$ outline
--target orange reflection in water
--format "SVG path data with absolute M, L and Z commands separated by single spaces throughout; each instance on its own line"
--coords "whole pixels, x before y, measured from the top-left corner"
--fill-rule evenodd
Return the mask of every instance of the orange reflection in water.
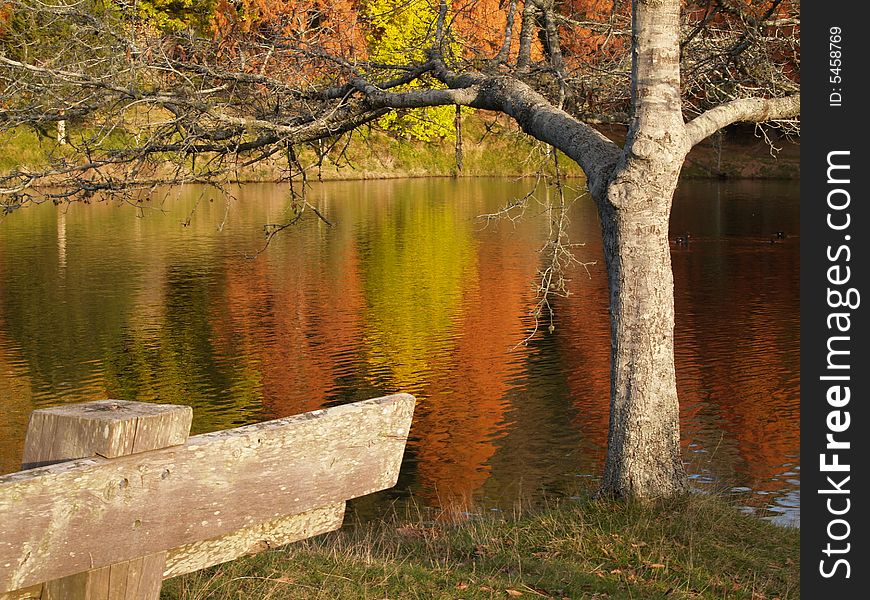
M 682 444 L 690 472 L 712 480 L 737 481 L 759 493 L 781 491 L 783 478 L 792 477 L 799 460 L 799 302 L 799 258 L 797 237 L 774 243 L 761 236 L 699 239 L 686 247 L 673 249 L 676 303 L 675 358 L 681 413 Z M 558 302 L 556 338 L 567 373 L 569 396 L 576 409 L 575 423 L 581 435 L 584 466 L 594 473 L 600 472 L 606 448 L 609 415 L 610 353 L 607 279 L 602 264 L 590 267 L 590 277 L 575 274 L 571 298 Z M 592 237 L 588 228 L 573 235 Z M 597 249 L 593 244 L 587 251 L 593 256 Z
M 773 245 L 765 240 L 716 241 L 727 248 L 699 248 L 695 252 L 708 254 L 703 262 L 689 253 L 675 253 L 677 320 L 677 366 L 678 384 L 683 410 L 683 437 L 692 440 L 694 451 L 702 455 L 689 458 L 696 471 L 707 469 L 732 481 L 735 473 L 755 491 L 772 491 L 782 486 L 777 481 L 798 462 L 800 433 L 799 390 L 799 326 L 799 256 L 796 239 Z M 711 265 L 719 270 L 719 277 L 710 277 Z M 736 276 L 750 271 L 754 277 Z M 717 311 L 705 309 L 715 302 Z
M 64 397 L 76 401 L 122 393 L 128 398 L 192 403 L 210 429 L 313 410 L 329 403 L 407 390 L 419 396 L 405 472 L 406 483 L 428 503 L 459 503 L 481 497 L 514 500 L 508 481 L 525 480 L 521 491 L 533 493 L 581 473 L 599 475 L 607 437 L 610 348 L 606 282 L 593 206 L 579 207 L 571 240 L 586 242 L 579 258 L 600 263 L 572 274 L 571 297 L 557 300 L 557 330 L 511 352 L 524 337 L 546 224 L 531 219 L 517 226 L 481 230 L 472 218 L 483 211 L 478 199 L 508 195 L 493 183 L 438 182 L 325 185 L 320 200 L 331 198 L 341 221 L 333 230 L 312 223 L 279 238 L 256 261 L 243 259 L 240 252 L 260 247 L 262 222 L 280 222 L 287 195 L 262 185 L 250 188 L 257 198 L 232 204 L 233 216 L 243 222 L 231 236 L 215 236 L 214 219 L 223 218 L 222 206 L 201 205 L 191 226 L 181 229 L 177 217 L 190 214 L 191 198 L 171 217 L 128 220 L 116 207 L 83 207 L 67 216 L 63 269 L 55 213 L 35 213 L 15 229 L 6 225 L 0 276 L 0 400 L 4 413 L 0 442 L 4 469 L 16 470 L 28 412 Z M 763 491 L 781 491 L 788 461 L 797 462 L 799 431 L 796 316 L 799 310 L 796 239 L 761 246 L 748 238 L 705 240 L 700 233 L 689 248 L 673 248 L 676 289 L 676 359 L 684 442 L 692 470 Z M 87 295 L 22 277 L 13 262 L 37 235 L 42 232 L 47 243 L 28 260 L 50 274 L 65 272 L 68 280 L 97 283 Z M 77 330 L 86 329 L 94 338 L 82 346 Z M 108 221 L 117 232 L 110 237 L 99 236 Z M 726 229 L 728 202 L 716 218 Z M 114 269 L 105 269 L 107 255 L 113 256 Z
M 4 335 L 5 326 L 0 312 L 0 404 L 3 408 L 3 421 L 0 430 L 0 474 L 17 471 L 20 467 L 26 429 L 30 414 L 34 408 L 32 386 L 26 366 L 12 354 L 7 354 L 6 349 L 11 347 Z
M 610 326 L 608 306 L 609 298 L 606 272 L 600 259 L 597 264 L 589 267 L 589 275 L 579 269 L 574 278 L 574 293 L 568 300 L 558 304 L 558 319 L 557 338 L 561 355 L 566 363 L 569 397 L 575 409 L 574 424 L 580 432 L 585 457 L 584 461 L 597 475 L 603 464 L 604 452 L 606 448 L 609 418 L 610 378 Z
M 306 240 L 288 237 L 279 241 L 254 260 L 229 260 L 225 262 L 226 276 L 225 287 L 226 309 L 215 309 L 211 317 L 215 330 L 219 332 L 218 343 L 233 350 L 256 376 L 265 417 L 276 418 L 320 408 L 336 389 L 337 379 L 344 371 L 350 349 L 363 335 L 362 317 L 363 303 L 357 249 L 353 237 L 345 230 L 332 231 L 314 247 L 302 247 Z M 330 261 L 330 269 L 324 269 L 320 261 Z M 319 250 L 328 256 L 317 256 Z
M 466 284 L 462 317 L 459 321 L 449 362 L 436 371 L 436 376 L 425 391 L 426 399 L 418 409 L 414 429 L 418 455 L 417 473 L 422 497 L 441 506 L 463 508 L 491 475 L 490 460 L 497 451 L 497 441 L 510 425 L 505 419 L 511 403 L 506 395 L 527 351 L 524 347 L 511 352 L 525 334 L 523 318 L 529 311 L 529 299 L 533 294 L 529 283 L 537 266 L 535 241 L 517 234 L 510 240 L 521 245 L 519 250 L 500 243 L 483 243 L 478 246 L 476 278 Z

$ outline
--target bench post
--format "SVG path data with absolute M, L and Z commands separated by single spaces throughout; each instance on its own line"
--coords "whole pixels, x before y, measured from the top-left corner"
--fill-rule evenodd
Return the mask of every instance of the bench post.
M 183 444 L 188 439 L 193 411 L 187 406 L 106 400 L 37 410 L 32 413 L 26 436 L 23 457 L 23 469 L 98 455 L 108 459 Z M 27 591 L 31 596 L 49 600 L 159 600 L 167 552 L 161 552 L 46 582 L 42 586 L 41 597 L 37 586 Z
M 408 394 L 394 394 L 188 438 L 192 415 L 190 407 L 118 401 L 101 401 L 34 411 L 25 441 L 24 470 L 0 476 L 0 600 L 49 599 L 80 600 L 158 600 L 162 580 L 341 528 L 346 501 L 395 486 L 413 416 L 415 398 Z

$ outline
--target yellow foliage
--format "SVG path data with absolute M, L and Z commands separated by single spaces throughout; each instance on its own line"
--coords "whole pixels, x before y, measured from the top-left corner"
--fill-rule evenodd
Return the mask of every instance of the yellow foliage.
M 369 0 L 364 9 L 370 24 L 367 40 L 370 61 L 375 64 L 400 66 L 425 61 L 425 50 L 433 44 L 438 16 L 438 3 L 433 0 Z M 380 123 L 384 128 L 420 141 L 430 141 L 437 138 L 452 138 L 455 134 L 453 122 L 454 108 L 449 106 L 444 106 L 393 112 L 382 118 Z M 447 52 L 457 53 L 460 45 L 454 40 L 448 43 Z M 413 84 L 404 89 L 420 87 Z

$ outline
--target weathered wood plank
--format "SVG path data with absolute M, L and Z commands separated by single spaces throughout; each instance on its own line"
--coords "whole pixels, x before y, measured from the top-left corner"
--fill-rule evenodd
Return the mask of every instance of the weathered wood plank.
M 167 552 L 160 552 L 143 557 L 141 570 L 136 580 L 137 588 L 134 594 L 128 580 L 127 600 L 140 600 L 145 598 L 159 600 L 167 556 Z
M 219 538 L 197 542 L 168 551 L 163 577 L 168 578 L 192 572 L 241 557 L 281 546 L 341 528 L 346 503 L 340 502 L 295 515 L 284 517 L 230 533 Z
M 53 463 L 86 457 L 97 456 L 112 458 L 170 446 L 184 444 L 189 434 L 192 417 L 192 407 L 180 405 L 165 405 L 113 400 L 104 400 L 86 403 L 61 406 L 37 410 L 32 413 L 26 439 L 22 462 L 25 469 Z
M 56 579 L 44 584 L 42 596 L 42 600 L 69 600 L 74 599 L 101 600 L 158 600 L 163 579 L 162 574 L 165 562 L 165 553 L 161 553 L 146 556 Z
M 24 468 L 98 455 L 109 458 L 184 444 L 189 434 L 192 417 L 192 408 L 180 405 L 166 405 L 115 400 L 105 400 L 42 409 L 32 412 L 25 443 Z M 136 600 L 158 600 L 166 554 L 163 552 L 147 557 L 147 569 L 142 569 L 144 557 L 46 582 L 43 594 L 44 599 L 91 600 L 125 599 L 129 589 Z
M 30 586 L 26 588 L 5 592 L 0 592 L 0 600 L 37 600 L 41 599 L 43 586 L 40 584 L 38 585 Z
M 78 574 L 58 579 L 45 584 L 43 590 L 43 600 L 62 600 L 68 598 L 84 598 L 88 593 L 88 587 L 89 579 L 87 571 Z
M 184 445 L 113 459 L 89 458 L 39 468 L 0 477 L 0 590 L 23 588 L 36 583 L 221 536 L 283 516 L 298 514 L 393 486 L 396 481 L 414 407 L 413 396 L 398 394 L 192 438 Z

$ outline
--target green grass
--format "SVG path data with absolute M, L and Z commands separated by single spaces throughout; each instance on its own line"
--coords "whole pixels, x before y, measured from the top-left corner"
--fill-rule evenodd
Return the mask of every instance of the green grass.
M 325 140 L 321 147 L 330 149 L 321 161 L 312 146 L 296 148 L 300 163 L 308 168 L 308 177 L 312 179 L 369 179 L 435 176 L 527 176 L 536 174 L 542 167 L 552 173 L 553 161 L 546 153 L 546 146 L 521 132 L 513 121 L 504 115 L 479 111 L 464 111 L 463 116 L 463 169 L 458 173 L 455 157 L 455 139 L 427 142 L 409 140 L 373 127 L 363 127 L 353 133 L 348 144 L 347 136 L 337 141 Z M 714 177 L 795 178 L 799 176 L 799 145 L 782 143 L 783 149 L 775 159 L 763 140 L 737 135 L 726 139 L 721 155 L 713 138 L 697 146 L 689 156 L 683 171 L 683 177 Z M 48 165 L 51 157 L 77 160 L 71 147 L 59 147 L 54 140 L 36 135 L 31 129 L 20 128 L 0 133 L 0 174 L 19 167 L 34 169 Z M 286 175 L 287 161 L 280 154 L 232 174 L 240 181 L 274 181 Z M 133 134 L 117 130 L 101 142 L 104 148 L 121 148 Z M 582 177 L 583 173 L 575 163 L 560 153 L 560 166 L 567 177 Z M 96 133 L 86 126 L 69 125 L 70 136 L 91 136 Z M 620 143 L 625 131 L 612 127 L 607 134 Z M 200 165 L 208 161 L 205 157 L 198 160 Z
M 715 497 L 695 495 L 684 499 L 648 505 L 615 503 L 590 498 L 543 509 L 530 510 L 507 518 L 488 515 L 457 522 L 404 517 L 364 524 L 346 524 L 340 531 L 165 582 L 162 598 L 175 600 L 224 599 L 413 599 L 420 598 L 491 599 L 495 598 L 726 599 L 765 600 L 799 598 L 799 530 L 774 525 L 741 513 Z
M 81 128 L 70 125 L 68 131 L 72 145 L 59 145 L 55 139 L 49 136 L 37 134 L 33 129 L 24 126 L 0 132 L 0 173 L 5 173 L 17 169 L 28 171 L 38 170 L 58 161 L 68 160 L 73 163 L 82 159 L 73 146 L 78 144 L 84 136 L 93 144 L 92 137 L 100 137 L 100 147 L 105 150 L 122 148 L 132 142 L 132 137 L 119 129 L 103 136 L 93 129 Z
M 20 167 L 36 169 L 48 165 L 50 152 L 57 146 L 56 142 L 37 135 L 34 131 L 23 127 L 8 131 L 0 132 L 0 173 L 4 173 Z

